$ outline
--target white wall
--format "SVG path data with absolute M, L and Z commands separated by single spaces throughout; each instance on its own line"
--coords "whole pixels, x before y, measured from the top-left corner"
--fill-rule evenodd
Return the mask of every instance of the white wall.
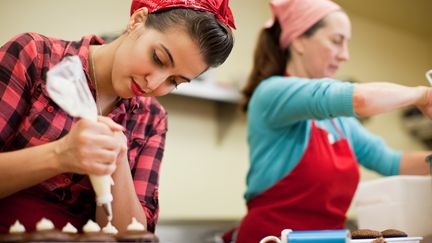
M 161 101 L 166 107 L 170 116 L 165 157 L 162 168 L 160 187 L 161 219 L 194 218 L 237 218 L 242 216 L 245 210 L 242 198 L 248 162 L 245 119 L 238 113 L 234 113 L 235 121 L 229 126 L 224 126 L 227 130 L 222 139 L 218 140 L 219 125 L 229 122 L 226 118 L 219 118 L 217 111 L 218 107 L 214 102 L 175 96 L 161 97 Z M 432 40 L 413 35 L 406 31 L 398 29 L 352 14 L 353 30 L 353 38 L 350 45 L 351 61 L 343 66 L 338 77 L 365 82 L 377 80 L 385 80 L 412 85 L 427 84 L 424 79 L 424 72 L 432 66 Z M 0 45 L 18 33 L 31 31 L 67 39 L 77 39 L 86 34 L 96 33 L 121 32 L 127 24 L 130 1 L 121 0 L 78 0 L 70 1 L 48 0 L 1 0 L 0 5 Z M 270 16 L 266 0 L 231 0 L 238 28 L 235 32 L 236 44 L 232 54 L 225 64 L 215 72 L 215 79 L 224 83 L 240 83 L 244 81 L 251 67 L 253 51 L 257 34 L 262 25 Z M 401 123 L 399 112 L 392 112 L 371 118 L 366 127 L 375 133 L 382 135 L 388 144 L 398 149 L 408 150 L 421 149 L 421 145 L 406 133 Z M 373 174 L 363 173 L 364 179 L 373 178 Z
M 160 187 L 161 218 L 177 219 L 186 218 L 202 219 L 217 218 L 235 218 L 241 216 L 244 211 L 244 204 L 242 198 L 247 167 L 247 153 L 245 123 L 241 115 L 235 110 L 231 111 L 235 119 L 232 124 L 225 126 L 226 131 L 219 135 L 220 130 L 219 125 L 226 125 L 226 119 L 217 116 L 218 104 L 212 101 L 203 101 L 192 98 L 172 96 L 168 96 L 160 99 L 169 112 L 169 131 L 167 135 L 166 153 L 162 168 Z
M 429 61 L 428 59 L 429 68 L 432 69 L 432 36 L 431 36 L 428 41 L 429 45 Z
M 66 1 L 62 0 L 58 1 L 52 0 L 21 0 L 17 1 L 11 0 L 2 0 L 0 3 L 0 25 L 1 27 L 0 40 L 1 45 L 15 35 L 24 32 L 37 32 L 46 35 L 72 40 L 80 39 L 84 35 L 98 33 L 103 33 L 119 31 L 123 31 L 126 27 L 129 16 L 130 1 L 122 0 L 94 0 L 90 1 L 82 0 Z

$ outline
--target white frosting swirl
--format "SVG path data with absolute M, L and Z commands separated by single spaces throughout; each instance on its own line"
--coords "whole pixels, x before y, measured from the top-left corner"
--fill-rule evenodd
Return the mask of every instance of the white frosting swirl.
M 10 226 L 9 231 L 9 233 L 24 233 L 26 231 L 24 226 L 18 221 L 20 220 L 16 220 L 14 224 Z
M 117 234 L 118 232 L 118 230 L 110 223 L 112 222 L 108 222 L 107 225 L 101 230 L 105 233 L 112 234 Z
M 55 228 L 53 223 L 49 219 L 43 218 L 38 222 L 37 221 L 36 228 L 37 231 L 52 230 Z
M 94 232 L 100 232 L 100 230 L 101 230 L 99 225 L 90 219 L 89 219 L 87 223 L 83 226 L 83 232 L 87 233 Z
M 78 232 L 76 228 L 70 223 L 69 222 L 62 228 L 62 232 L 67 233 L 76 233 Z
M 145 229 L 144 225 L 137 221 L 138 220 L 134 217 L 132 217 L 132 222 L 128 225 L 127 230 L 130 231 L 144 231 Z

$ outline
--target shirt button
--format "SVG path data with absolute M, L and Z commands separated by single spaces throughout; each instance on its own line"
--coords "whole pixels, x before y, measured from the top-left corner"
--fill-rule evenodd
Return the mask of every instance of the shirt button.
M 54 110 L 53 106 L 48 106 L 47 109 L 47 111 L 51 113 L 51 112 L 55 111 Z
M 64 180 L 65 183 L 70 183 L 72 181 L 70 179 L 66 178 Z

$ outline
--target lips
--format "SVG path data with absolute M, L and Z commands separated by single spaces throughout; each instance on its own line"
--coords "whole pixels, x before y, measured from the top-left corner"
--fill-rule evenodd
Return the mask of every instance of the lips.
M 336 70 L 340 67 L 337 65 L 330 65 L 330 68 L 334 70 Z
M 132 80 L 131 85 L 131 89 L 133 93 L 137 96 L 141 96 L 145 93 L 140 87 L 134 80 Z

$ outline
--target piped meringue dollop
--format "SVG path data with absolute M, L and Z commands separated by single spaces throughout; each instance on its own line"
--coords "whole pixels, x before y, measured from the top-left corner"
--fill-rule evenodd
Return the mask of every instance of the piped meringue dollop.
M 83 232 L 87 233 L 94 232 L 100 232 L 100 230 L 101 230 L 99 225 L 90 219 L 89 219 L 87 223 L 83 226 Z
M 9 231 L 9 233 L 24 233 L 26 231 L 24 225 L 23 225 L 18 221 L 20 220 L 16 220 L 14 224 L 10 226 Z
M 145 226 L 139 222 L 137 220 L 135 217 L 132 217 L 132 222 L 128 225 L 127 230 L 130 231 L 143 231 L 145 230 Z
M 112 222 L 108 222 L 106 226 L 105 227 L 104 226 L 102 230 L 104 233 L 113 234 L 117 234 L 118 232 L 118 230 L 110 223 Z
M 43 218 L 38 222 L 37 222 L 36 226 L 36 230 L 39 231 L 49 230 L 53 230 L 55 227 L 51 220 L 44 218 Z
M 78 232 L 76 228 L 70 223 L 69 222 L 62 228 L 62 232 L 67 233 L 76 233 Z

